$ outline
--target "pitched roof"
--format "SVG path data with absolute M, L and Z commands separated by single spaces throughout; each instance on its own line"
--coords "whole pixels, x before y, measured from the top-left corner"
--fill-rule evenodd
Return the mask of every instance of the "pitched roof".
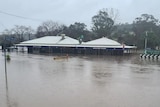
M 84 43 L 87 45 L 95 45 L 108 46 L 112 46 L 110 45 L 115 46 L 119 45 L 117 46 L 122 45 L 116 41 L 109 39 L 107 37 L 103 37 L 101 38 Z
M 57 46 L 64 47 L 62 46 L 67 47 L 86 47 L 101 48 L 124 48 L 122 47 L 124 46 L 119 43 L 113 40 L 109 39 L 105 37 L 94 40 L 87 42 L 83 42 L 81 45 L 78 40 L 72 38 L 67 36 L 46 36 L 44 37 L 43 37 L 27 41 L 22 42 L 19 44 L 15 44 L 18 46 Z M 134 46 L 125 46 L 125 48 L 137 48 Z
M 22 42 L 20 43 L 23 44 L 34 44 L 32 43 L 37 44 L 46 44 L 44 43 L 50 44 L 54 44 L 58 42 L 56 41 L 60 40 L 60 37 L 59 36 L 47 36 L 43 37 L 35 39 Z
M 59 41 L 58 40 L 57 44 L 63 44 L 61 45 L 66 44 L 67 45 L 68 44 L 72 44 L 74 45 L 77 44 L 75 45 L 79 44 L 79 41 L 70 37 L 66 36 L 63 38 L 61 37 Z
M 64 44 L 68 45 L 72 45 L 79 44 L 79 41 L 75 39 L 71 38 L 67 36 L 61 37 L 63 36 L 47 36 L 43 37 L 36 39 L 31 40 L 22 42 L 19 44 L 23 45 L 28 44 L 29 45 L 30 44 L 34 45 L 32 44 L 38 45 L 42 44 L 45 45 L 43 44 L 48 45 L 62 45 L 60 44 L 64 45 Z

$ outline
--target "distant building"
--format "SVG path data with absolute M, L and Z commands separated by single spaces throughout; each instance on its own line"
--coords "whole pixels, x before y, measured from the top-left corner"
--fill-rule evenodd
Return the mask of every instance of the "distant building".
M 16 46 L 21 47 L 27 47 L 29 53 L 50 53 L 71 54 L 86 54 L 103 55 L 121 55 L 126 52 L 129 53 L 131 53 L 131 50 L 133 50 L 137 48 L 134 46 L 126 46 L 123 44 L 121 44 L 113 40 L 109 39 L 105 37 L 98 39 L 87 42 L 79 42 L 79 40 L 74 39 L 70 37 L 66 36 L 63 34 L 60 36 L 47 36 L 40 38 L 35 39 L 23 42 L 19 43 L 21 44 L 16 44 Z

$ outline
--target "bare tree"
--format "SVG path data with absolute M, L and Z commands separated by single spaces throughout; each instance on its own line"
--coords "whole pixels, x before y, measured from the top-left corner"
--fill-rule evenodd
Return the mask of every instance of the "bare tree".
M 15 25 L 15 26 L 12 30 L 17 38 L 18 38 L 18 41 L 21 42 L 24 40 L 24 35 L 26 31 L 26 27 L 24 26 Z
M 13 34 L 15 35 L 19 42 L 25 41 L 24 40 L 24 38 L 27 38 L 28 35 L 29 40 L 31 35 L 34 31 L 29 25 L 29 27 L 16 25 L 15 26 L 12 30 Z
M 12 30 L 6 29 L 1 33 L 4 35 L 13 35 L 13 34 Z
M 54 22 L 50 20 L 48 21 L 46 21 L 41 24 L 37 29 L 37 34 L 36 35 L 37 37 L 48 36 L 56 35 L 63 30 L 64 26 L 65 25 L 62 25 L 56 22 Z
M 119 11 L 118 10 L 113 8 L 109 9 L 105 8 L 104 11 L 108 12 L 109 16 L 114 22 L 115 23 L 117 23 L 117 21 L 119 17 Z
M 29 41 L 31 38 L 31 34 L 32 36 L 35 32 L 30 26 L 28 27 L 26 27 L 26 33 L 28 36 Z

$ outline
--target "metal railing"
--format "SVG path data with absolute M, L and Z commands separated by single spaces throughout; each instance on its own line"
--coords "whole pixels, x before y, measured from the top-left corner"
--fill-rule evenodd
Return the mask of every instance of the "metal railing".
M 155 55 L 160 55 L 160 50 L 158 50 L 146 49 L 146 54 Z

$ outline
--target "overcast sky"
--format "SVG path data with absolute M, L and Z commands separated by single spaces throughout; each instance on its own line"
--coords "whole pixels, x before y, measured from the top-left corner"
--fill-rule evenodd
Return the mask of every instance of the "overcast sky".
M 0 12 L 5 12 L 7 13 L 30 18 L 37 20 L 30 20 L 16 17 L 1 13 L 0 14 L 0 32 L 1 32 L 5 29 L 10 29 L 14 27 L 14 25 L 21 25 L 30 26 L 36 29 L 41 23 L 45 21 L 50 20 L 64 24 L 68 26 L 69 25 L 75 23 L 73 22 L 78 22 L 85 23 L 90 29 L 91 25 L 91 18 L 95 15 L 96 15 L 98 11 L 104 8 L 113 8 L 118 10 L 119 12 L 119 16 L 117 21 L 120 23 L 124 23 L 127 22 L 132 23 L 133 20 L 137 17 L 144 13 L 151 14 L 156 18 L 160 19 L 160 0 L 1 0 L 0 3 Z

